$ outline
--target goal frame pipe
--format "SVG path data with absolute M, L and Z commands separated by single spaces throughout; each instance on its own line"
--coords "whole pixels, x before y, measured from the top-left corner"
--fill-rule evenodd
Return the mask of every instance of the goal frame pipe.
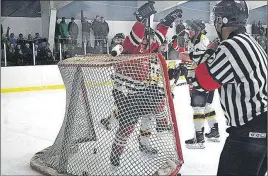
M 175 169 L 171 175 L 171 176 L 175 176 L 179 171 L 181 167 L 184 162 L 181 145 L 179 131 L 178 133 L 178 128 L 175 111 L 173 100 L 171 93 L 171 89 L 169 81 L 168 72 L 167 64 L 166 63 L 161 53 L 159 53 L 157 54 L 163 69 L 164 75 L 165 79 L 164 77 L 166 92 L 168 97 L 168 103 L 170 108 L 171 116 L 173 122 L 174 132 L 176 143 L 176 147 L 180 162 L 176 169 Z
M 6 47 L 6 43 L 4 41 L 4 57 L 5 67 L 7 67 L 7 54 Z

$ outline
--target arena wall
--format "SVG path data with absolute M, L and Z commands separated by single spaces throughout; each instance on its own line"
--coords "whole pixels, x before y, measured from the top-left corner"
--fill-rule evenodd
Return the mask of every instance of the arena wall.
M 19 32 L 23 34 L 26 39 L 29 33 L 30 34 L 34 35 L 38 31 L 41 35 L 42 33 L 42 29 L 41 18 L 35 18 L 15 17 L 2 17 L 2 22 L 4 33 L 5 33 L 8 26 L 11 28 L 10 32 L 14 33 L 18 38 Z M 110 31 L 110 32 L 108 37 L 110 41 L 116 33 L 123 33 L 126 35 L 128 35 L 135 21 L 107 21 L 109 25 Z M 208 33 L 207 35 L 211 40 L 217 36 L 214 26 L 210 24 L 207 24 L 207 28 L 206 29 Z M 82 28 L 80 20 L 76 20 L 77 25 L 78 23 L 79 30 L 78 43 L 81 43 L 81 32 L 82 34 L 81 28 Z M 171 39 L 172 37 L 175 33 L 175 27 L 170 29 L 167 35 L 168 39 Z M 250 34 L 251 32 L 251 25 L 248 25 L 247 30 Z M 92 40 L 92 47 L 93 45 L 94 39 L 93 32 L 91 36 Z M 66 19 L 66 22 L 69 23 L 70 19 Z M 154 28 L 157 24 L 158 23 L 154 23 Z

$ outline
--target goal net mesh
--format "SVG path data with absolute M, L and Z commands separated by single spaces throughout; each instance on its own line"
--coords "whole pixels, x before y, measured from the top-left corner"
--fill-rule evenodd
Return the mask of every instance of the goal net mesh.
M 61 61 L 58 65 L 66 90 L 66 102 L 65 117 L 61 128 L 53 145 L 35 154 L 30 163 L 31 167 L 40 172 L 46 175 L 149 175 L 155 175 L 164 168 L 170 167 L 170 173 L 174 173 L 178 171 L 183 161 L 181 151 L 177 126 L 172 100 L 169 89 L 169 82 L 165 62 L 156 54 L 149 54 L 145 55 L 121 55 L 117 57 L 112 57 L 108 55 L 92 55 L 75 57 Z

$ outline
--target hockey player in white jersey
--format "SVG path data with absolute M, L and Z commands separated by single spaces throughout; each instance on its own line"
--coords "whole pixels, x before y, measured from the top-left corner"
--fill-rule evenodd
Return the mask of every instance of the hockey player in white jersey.
M 215 110 L 211 106 L 212 100 L 213 102 L 214 91 L 206 92 L 199 92 L 196 88 L 189 84 L 190 87 L 191 105 L 193 109 L 193 117 L 195 132 L 195 137 L 191 139 L 185 141 L 186 147 L 192 149 L 201 148 L 205 148 L 204 143 L 205 142 L 204 135 L 204 125 L 206 118 L 210 128 L 210 132 L 205 134 L 208 139 L 218 143 L 220 137 L 219 132 L 218 125 L 217 121 L 215 117 L 216 115 Z M 196 66 L 203 62 L 203 55 L 207 49 L 210 42 L 206 36 L 205 25 L 201 20 L 190 20 L 192 21 L 187 20 L 188 29 L 186 30 L 186 34 L 189 38 L 188 52 L 191 60 L 191 64 L 187 68 L 188 70 L 184 73 L 188 73 L 186 77 L 189 83 L 192 77 L 188 77 L 194 70 Z M 184 60 L 184 57 L 181 58 Z M 181 55 L 183 56 L 183 52 Z

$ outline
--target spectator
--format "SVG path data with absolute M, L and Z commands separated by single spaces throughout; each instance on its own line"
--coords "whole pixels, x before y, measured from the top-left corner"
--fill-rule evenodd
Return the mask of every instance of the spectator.
M 33 40 L 32 36 L 33 35 L 29 34 L 28 35 L 27 44 L 28 42 L 30 46 L 32 49 Z
M 62 20 L 59 25 L 60 25 L 59 28 L 60 26 L 60 30 L 61 38 L 64 40 L 62 41 L 66 41 L 66 40 L 68 37 L 69 36 L 68 27 L 67 23 L 65 21 L 65 17 L 62 17 Z
M 16 41 L 14 33 L 11 33 L 9 39 L 10 44 L 13 44 L 15 46 L 17 43 L 17 39 Z
M 100 33 L 101 31 L 100 36 L 101 34 L 100 39 L 103 40 L 99 43 L 101 43 L 101 47 L 106 47 L 107 45 L 108 36 L 109 32 L 109 26 L 107 22 L 105 21 L 103 15 L 101 18 L 100 29 L 101 29 Z
M 8 40 L 7 46 L 8 46 L 7 50 L 8 48 L 7 55 L 7 61 L 10 63 L 7 65 L 15 66 L 17 62 L 15 56 L 15 45 L 10 43 Z
M 184 46 L 185 39 L 184 38 L 185 32 L 181 32 L 186 29 L 185 28 L 185 27 L 183 23 L 183 20 L 180 20 L 180 22 L 176 27 L 176 34 L 178 35 L 178 39 L 177 37 L 179 47 Z
M 60 25 L 58 21 L 58 17 L 56 17 L 55 32 L 54 40 L 56 49 L 59 49 L 59 45 L 57 45 L 61 42 L 60 41 L 59 39 L 61 34 L 60 31 Z
M 256 23 L 257 22 L 253 21 L 252 26 L 252 33 L 253 35 L 257 34 L 256 29 L 257 25 L 256 27 Z
M 23 33 L 22 35 L 20 32 L 19 37 L 17 41 L 17 45 L 18 44 L 24 47 L 26 42 L 24 38 L 23 37 Z
M 15 51 L 16 65 L 21 66 L 23 65 L 23 52 L 20 44 L 19 43 L 16 47 Z
M 33 52 L 35 56 L 35 61 L 36 59 L 37 64 L 40 64 L 41 60 L 41 55 L 42 53 L 40 48 L 39 47 L 38 43 L 35 43 L 34 48 L 34 52 Z
M 41 61 L 41 65 L 48 65 L 46 64 L 50 65 L 55 63 L 55 60 L 51 52 L 47 52 L 44 56 Z
M 78 29 L 78 25 L 74 22 L 74 18 L 72 16 L 71 21 L 68 25 L 68 27 L 69 33 L 72 38 L 73 44 L 77 44 L 78 32 L 79 34 Z
M 176 29 L 176 34 L 178 34 L 185 29 L 185 27 L 183 23 L 183 19 L 182 21 L 181 19 L 179 24 L 177 24 Z M 184 33 L 182 33 L 178 36 L 184 36 Z
M 101 32 L 100 34 L 101 28 L 101 23 L 99 15 L 96 15 L 96 17 L 93 21 L 92 23 L 92 27 L 94 34 L 95 38 L 95 42 L 94 46 L 97 47 L 95 46 L 99 46 L 99 40 L 101 39 L 100 35 L 101 37 Z
M 27 43 L 26 42 L 25 47 L 23 50 L 23 56 L 24 64 L 27 65 L 33 65 L 33 53 L 31 47 L 30 49 L 30 45 L 31 44 Z
M 35 38 L 32 40 L 39 40 L 41 38 L 39 33 L 35 33 Z
M 3 27 L 1 23 L 1 36 L 3 36 Z
M 87 17 L 84 17 L 82 20 L 82 30 L 83 44 L 83 46 L 85 42 L 87 47 L 88 45 L 91 46 L 90 41 L 90 29 L 92 28 L 92 24 L 88 22 Z

